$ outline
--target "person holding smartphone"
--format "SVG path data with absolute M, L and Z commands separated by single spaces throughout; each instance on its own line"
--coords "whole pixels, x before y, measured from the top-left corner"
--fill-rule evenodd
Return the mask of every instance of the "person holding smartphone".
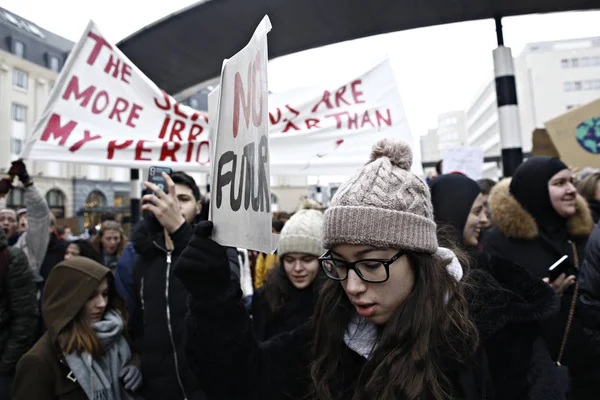
M 561 309 L 558 316 L 544 322 L 542 333 L 554 362 L 568 367 L 572 379 L 570 399 L 576 400 L 597 398 L 600 388 L 600 358 L 590 351 L 590 344 L 583 331 L 580 318 L 580 311 L 577 306 L 577 294 L 579 290 L 577 279 L 587 241 L 593 227 L 592 215 L 586 201 L 577 192 L 573 184 L 572 172 L 561 160 L 551 157 L 532 157 L 519 166 L 513 177 L 502 181 L 491 190 L 490 203 L 495 225 L 485 236 L 483 246 L 485 251 L 497 256 L 507 258 L 527 269 L 535 276 L 546 281 L 561 297 Z M 548 270 L 566 255 L 566 259 L 557 266 L 559 274 Z
M 203 391 L 190 371 L 184 349 L 186 333 L 185 318 L 187 310 L 187 292 L 181 281 L 173 274 L 173 266 L 193 234 L 193 228 L 202 209 L 200 192 L 193 178 L 184 172 L 178 171 L 168 174 L 169 170 L 159 167 L 153 167 L 153 173 L 144 185 L 148 192 L 142 198 L 143 219 L 135 226 L 131 239 L 135 253 L 133 258 L 129 251 L 125 252 L 129 261 L 118 263 L 116 272 L 118 280 L 131 289 L 126 296 L 134 300 L 131 330 L 136 349 L 140 352 L 143 372 L 145 380 L 141 395 L 146 400 L 196 400 L 205 399 Z M 228 259 L 231 270 L 235 271 L 233 278 L 239 288 L 239 263 L 236 249 L 228 249 Z M 157 184 L 163 184 L 164 190 Z

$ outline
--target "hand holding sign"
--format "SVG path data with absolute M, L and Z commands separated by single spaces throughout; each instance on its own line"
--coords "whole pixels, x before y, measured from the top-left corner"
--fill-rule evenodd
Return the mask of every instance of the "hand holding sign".
M 161 174 L 167 184 L 168 192 L 167 194 L 158 186 L 150 182 L 144 182 L 145 187 L 154 192 L 157 195 L 145 195 L 143 198 L 144 204 L 141 210 L 152 212 L 160 224 L 170 233 L 174 232 L 186 222 L 181 212 L 178 200 L 175 191 L 175 184 L 169 175 L 164 172 Z

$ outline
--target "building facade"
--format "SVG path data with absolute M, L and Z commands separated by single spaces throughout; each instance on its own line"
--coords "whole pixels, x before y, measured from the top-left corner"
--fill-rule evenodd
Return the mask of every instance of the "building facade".
M 532 133 L 534 129 L 544 127 L 544 123 L 572 109 L 590 102 L 600 97 L 600 37 L 527 44 L 519 57 L 514 60 L 521 128 L 523 153 L 529 153 L 532 148 Z M 468 137 L 467 142 L 469 146 L 482 146 L 486 156 L 501 156 L 501 149 L 494 77 L 491 73 L 489 78 L 466 108 L 466 126 Z M 502 172 L 498 163 L 485 163 L 484 168 L 484 176 L 497 179 Z
M 28 137 L 45 106 L 59 73 L 63 66 L 74 43 L 39 27 L 34 23 L 18 16 L 0 7 L 0 172 L 6 172 L 11 162 L 18 158 Z M 35 181 L 38 188 L 46 198 L 53 212 L 60 218 L 79 216 L 81 228 L 91 226 L 104 209 L 118 207 L 125 192 L 129 195 L 129 170 L 124 168 L 108 168 L 90 165 L 79 165 L 55 162 L 37 162 L 33 160 L 26 160 L 30 174 Z M 19 208 L 24 206 L 21 189 L 15 189 L 5 200 L 7 207 Z M 92 210 L 85 208 L 94 201 L 91 201 L 100 194 L 105 198 L 103 205 Z

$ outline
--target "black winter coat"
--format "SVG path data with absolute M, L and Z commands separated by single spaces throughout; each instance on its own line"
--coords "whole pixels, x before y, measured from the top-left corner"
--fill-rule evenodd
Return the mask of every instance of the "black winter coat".
M 471 272 L 468 298 L 470 302 L 472 317 L 480 331 L 482 347 L 473 365 L 444 369 L 453 386 L 453 398 L 473 400 L 488 399 L 502 400 L 525 399 L 538 400 L 565 399 L 566 383 L 553 363 L 538 333 L 538 322 L 558 311 L 559 304 L 556 295 L 545 283 L 533 278 L 521 267 L 489 261 L 487 271 L 482 269 Z M 313 333 L 310 322 L 290 333 L 285 333 L 259 344 L 254 337 L 246 310 L 240 303 L 241 291 L 232 287 L 217 297 L 203 300 L 191 299 L 188 321 L 187 355 L 195 375 L 203 384 L 209 399 L 268 399 L 273 400 L 306 398 L 310 387 L 309 369 L 312 361 L 311 345 Z M 351 399 L 366 360 L 344 345 L 336 395 L 339 399 Z
M 535 220 L 509 192 L 510 179 L 506 179 L 498 184 L 493 190 L 490 197 L 490 203 L 495 225 L 484 237 L 483 250 L 489 254 L 515 262 L 529 271 L 540 280 L 548 275 L 548 268 L 564 255 L 568 255 L 568 274 L 579 275 L 576 266 L 577 261 L 582 260 L 587 239 L 593 227 L 592 218 L 586 201 L 581 197 L 577 196 L 577 213 L 568 219 L 567 224 L 568 231 L 563 242 L 558 243 L 548 238 L 540 231 Z M 573 398 L 580 399 L 590 398 L 584 392 L 597 397 L 597 391 L 589 383 L 600 379 L 599 371 L 600 359 L 591 356 L 589 341 L 584 334 L 580 318 L 580 310 L 576 309 L 571 329 L 561 363 L 568 366 L 572 381 Z M 551 356 L 553 360 L 557 360 L 573 299 L 574 285 L 561 296 L 561 309 L 559 314 L 543 323 L 542 333 Z M 576 254 L 572 252 L 575 244 Z
M 132 239 L 136 251 L 139 255 L 134 268 L 135 298 L 136 308 L 130 325 L 132 337 L 136 351 L 140 354 L 144 381 L 142 396 L 145 400 L 183 399 L 192 400 L 206 399 L 204 394 L 190 370 L 184 349 L 187 333 L 184 319 L 187 311 L 187 291 L 178 278 L 173 275 L 173 267 L 179 256 L 193 235 L 193 227 L 186 222 L 170 236 L 175 249 L 167 253 L 163 229 L 158 232 L 152 230 L 149 222 L 144 219 L 136 226 Z M 236 250 L 227 249 L 233 276 L 239 276 L 239 264 Z M 239 281 L 235 282 L 239 288 Z
M 592 341 L 593 348 L 596 353 L 600 354 L 600 224 L 594 228 L 593 233 L 589 238 L 585 253 L 585 258 L 582 264 L 579 275 L 580 290 L 579 303 L 578 305 L 580 318 L 584 327 L 584 331 Z
M 24 252 L 14 247 L 9 247 L 4 230 L 0 227 L 0 265 L 0 287 L 0 372 L 13 372 L 21 356 L 26 353 L 35 340 L 34 336 L 38 321 L 38 312 L 36 296 L 37 292 L 37 286 L 27 258 Z

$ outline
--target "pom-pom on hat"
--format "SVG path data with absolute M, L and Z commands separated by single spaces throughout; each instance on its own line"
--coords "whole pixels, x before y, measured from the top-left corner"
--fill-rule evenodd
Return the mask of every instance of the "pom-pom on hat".
M 332 200 L 330 207 L 325 213 L 323 247 L 329 249 L 339 244 L 354 244 L 369 245 L 379 248 L 391 248 L 418 252 L 435 253 L 438 248 L 437 237 L 429 188 L 423 179 L 410 172 L 413 154 L 407 143 L 390 139 L 382 139 L 372 147 L 370 161 L 341 186 Z

